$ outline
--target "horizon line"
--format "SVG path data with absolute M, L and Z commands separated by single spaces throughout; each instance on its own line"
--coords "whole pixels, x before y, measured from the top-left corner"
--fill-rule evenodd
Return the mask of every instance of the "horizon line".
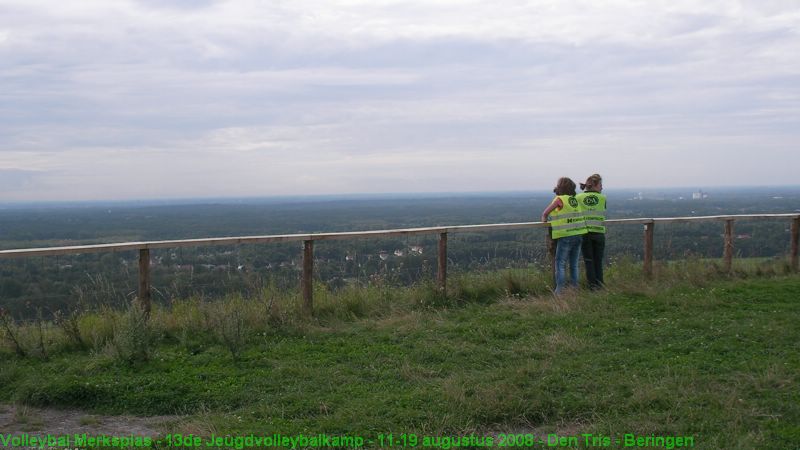
M 208 196 L 186 197 L 150 197 L 119 199 L 86 199 L 64 200 L 24 200 L 0 201 L 0 207 L 6 206 L 15 207 L 26 206 L 81 205 L 104 204 L 139 203 L 170 203 L 216 201 L 227 202 L 238 201 L 323 199 L 382 198 L 391 197 L 402 198 L 453 196 L 459 197 L 482 196 L 492 195 L 551 194 L 550 189 L 529 189 L 525 190 L 450 191 L 396 192 L 365 193 L 357 192 L 334 194 L 315 193 L 305 194 L 242 196 Z M 709 189 L 714 190 L 723 189 L 729 191 L 735 191 L 759 189 L 800 189 L 800 184 L 793 185 L 745 185 L 732 187 L 727 185 L 657 187 L 625 187 L 604 189 L 605 192 L 633 191 L 638 192 L 657 192 L 686 190 L 693 192 Z

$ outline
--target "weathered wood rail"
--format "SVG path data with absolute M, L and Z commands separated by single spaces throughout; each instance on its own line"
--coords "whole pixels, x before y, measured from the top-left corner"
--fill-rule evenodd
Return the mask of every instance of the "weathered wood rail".
M 431 234 L 438 234 L 437 281 L 439 288 L 445 291 L 447 275 L 447 234 L 509 230 L 524 230 L 536 228 L 547 228 L 549 224 L 542 222 L 526 222 L 477 225 L 447 226 L 367 231 L 232 237 L 118 243 L 74 246 L 4 250 L 0 251 L 0 259 L 105 252 L 139 251 L 139 283 L 137 301 L 149 313 L 151 304 L 150 269 L 150 249 L 288 242 L 303 242 L 303 261 L 301 282 L 304 312 L 310 315 L 313 311 L 313 291 L 312 286 L 313 264 L 313 241 L 362 239 Z M 728 215 L 666 218 L 638 218 L 605 220 L 606 225 L 640 224 L 644 226 L 644 241 L 643 264 L 645 276 L 650 277 L 653 273 L 654 230 L 657 224 L 704 222 L 724 222 L 724 239 L 723 258 L 725 270 L 731 271 L 734 252 L 733 234 L 735 220 L 791 220 L 790 262 L 793 270 L 798 272 L 798 249 L 800 241 L 800 213 L 782 214 Z M 553 265 L 554 246 L 547 232 L 548 247 Z

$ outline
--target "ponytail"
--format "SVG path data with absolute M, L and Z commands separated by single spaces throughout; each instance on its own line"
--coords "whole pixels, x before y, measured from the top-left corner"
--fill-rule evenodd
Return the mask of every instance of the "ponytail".
M 581 190 L 585 191 L 588 189 L 594 189 L 598 184 L 602 183 L 602 177 L 598 174 L 593 174 L 587 178 L 586 183 L 580 183 Z

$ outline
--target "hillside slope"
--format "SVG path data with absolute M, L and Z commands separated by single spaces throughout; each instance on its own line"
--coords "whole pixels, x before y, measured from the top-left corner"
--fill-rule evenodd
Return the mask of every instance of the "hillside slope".
M 0 354 L 0 400 L 31 405 L 78 408 L 96 413 L 152 415 L 180 413 L 188 417 L 164 425 L 163 433 L 270 434 L 344 433 L 377 439 L 380 433 L 412 433 L 419 437 L 475 435 L 500 439 L 506 431 L 544 437 L 550 432 L 582 440 L 585 432 L 623 440 L 625 434 L 692 437 L 696 448 L 800 448 L 800 276 L 764 278 L 612 288 L 600 293 L 584 292 L 558 299 L 547 296 L 513 296 L 490 302 L 394 310 L 387 314 L 340 320 L 279 324 L 263 330 L 249 329 L 237 353 L 201 334 L 177 336 L 164 332 L 145 360 L 122 361 L 106 351 L 64 351 L 43 359 Z M 182 313 L 175 309 L 171 320 L 179 320 Z

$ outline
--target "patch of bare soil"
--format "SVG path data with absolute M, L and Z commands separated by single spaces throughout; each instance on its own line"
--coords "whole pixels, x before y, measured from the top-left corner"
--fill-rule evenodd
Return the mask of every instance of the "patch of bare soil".
M 116 416 L 96 415 L 77 410 L 70 410 L 35 408 L 23 405 L 0 405 L 0 431 L 4 434 L 20 435 L 25 434 L 34 435 L 60 435 L 83 434 L 115 436 L 155 436 L 165 434 L 170 424 L 174 424 L 181 417 L 177 416 L 162 416 L 142 417 L 122 415 Z

